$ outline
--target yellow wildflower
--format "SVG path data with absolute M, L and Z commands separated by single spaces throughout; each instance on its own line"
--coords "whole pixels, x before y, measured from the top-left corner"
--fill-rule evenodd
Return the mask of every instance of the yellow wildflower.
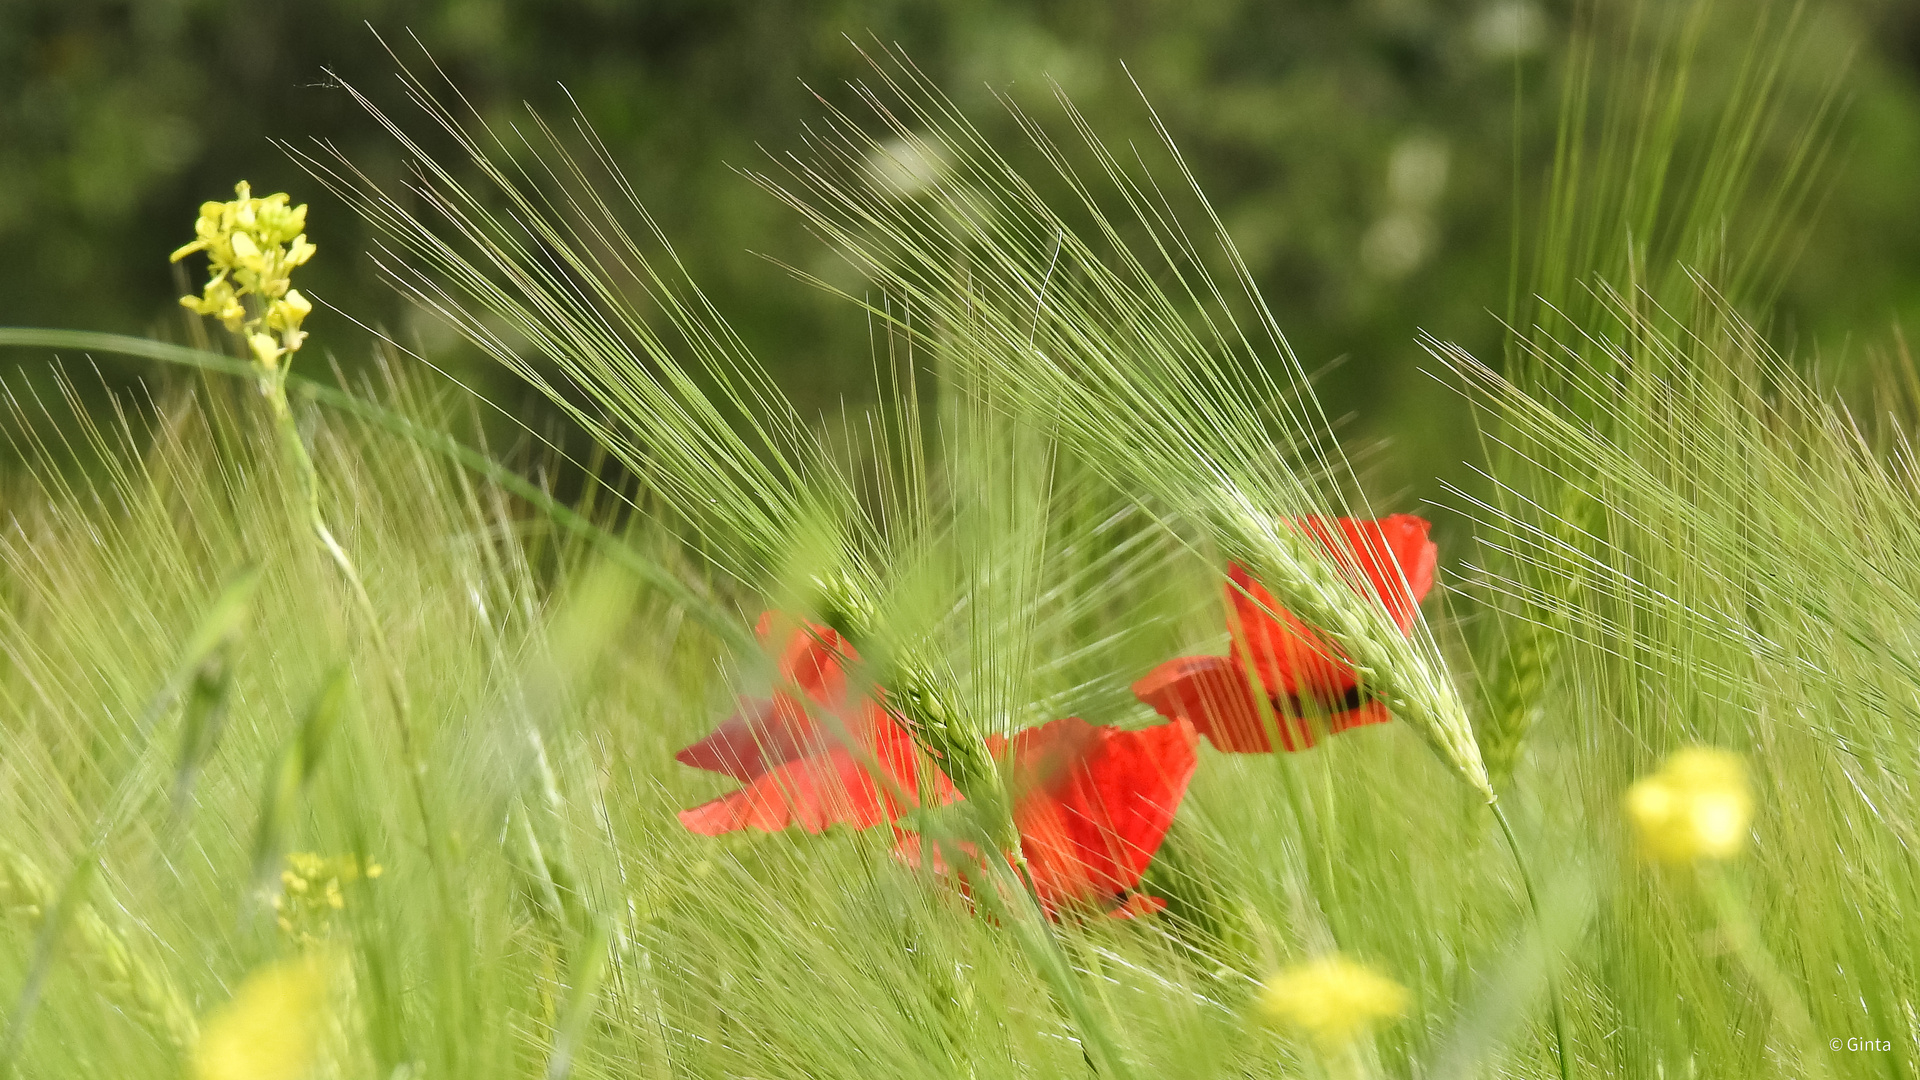
M 181 298 L 182 304 L 197 313 L 217 318 L 232 332 L 239 332 L 246 320 L 246 309 L 223 273 L 208 283 L 203 296 L 199 297 L 190 296 Z
M 311 944 L 327 935 L 333 913 L 346 908 L 347 890 L 360 881 L 379 878 L 384 870 L 380 864 L 370 862 L 364 865 L 353 855 L 326 857 L 310 852 L 298 852 L 287 855 L 287 867 L 281 874 L 281 892 L 272 899 L 277 924 L 283 932 L 302 944 Z
M 1625 806 L 1644 852 L 1660 861 L 1677 863 L 1701 859 L 1726 859 L 1739 853 L 1746 843 L 1754 807 L 1744 760 L 1734 752 L 1708 747 L 1695 747 L 1674 753 L 1659 771 L 1638 781 L 1626 791 Z
M 243 982 L 230 1001 L 207 1015 L 191 1057 L 194 1080 L 302 1080 L 313 1072 L 331 1024 L 331 962 L 320 954 L 309 954 L 301 958 L 275 963 L 257 970 Z
M 267 311 L 266 318 L 269 328 L 284 331 L 297 330 L 301 322 L 312 310 L 312 306 L 297 289 L 289 289 L 285 296 L 269 305 Z
M 203 250 L 209 259 L 209 280 L 200 295 L 181 297 L 182 305 L 200 314 L 218 318 L 231 332 L 243 335 L 256 361 L 267 375 L 277 372 L 283 357 L 299 349 L 306 335 L 299 327 L 312 306 L 290 283 L 291 270 L 309 261 L 316 249 L 304 234 L 307 206 L 290 207 L 288 194 L 279 193 L 263 198 L 253 198 L 248 183 L 236 184 L 234 201 L 203 203 L 195 227 L 196 239 L 173 252 L 174 261 Z M 244 301 L 255 298 L 251 307 Z
M 270 371 L 277 367 L 279 357 L 285 353 L 278 341 L 273 335 L 266 333 L 252 333 L 247 336 L 247 341 L 257 363 Z
M 1376 1023 L 1404 1016 L 1410 1001 L 1407 989 L 1372 967 L 1335 953 L 1276 973 L 1265 982 L 1259 997 L 1259 1009 L 1268 1020 L 1304 1035 L 1325 1052 L 1343 1048 Z

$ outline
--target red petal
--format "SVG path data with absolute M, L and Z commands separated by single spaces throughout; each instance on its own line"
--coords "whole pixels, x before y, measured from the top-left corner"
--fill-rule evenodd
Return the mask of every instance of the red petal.
M 749 781 L 781 765 L 824 747 L 818 726 L 793 697 L 781 694 L 772 699 L 742 700 L 742 708 L 710 734 L 676 753 L 676 760 L 686 765 Z
M 1348 570 L 1358 569 L 1403 632 L 1411 629 L 1419 603 L 1433 586 L 1437 560 L 1437 546 L 1429 540 L 1430 523 L 1415 515 L 1397 514 L 1375 521 L 1347 518 L 1334 518 L 1330 529 L 1326 519 L 1308 517 L 1299 524 Z
M 1392 722 L 1393 716 L 1384 703 L 1377 700 L 1368 700 L 1355 709 L 1333 714 L 1330 718 L 1330 731 L 1337 734 L 1361 726 Z
M 1197 735 L 1185 720 L 1135 732 L 1097 726 L 1069 717 L 1021 732 L 994 748 L 1005 757 L 1015 798 L 1014 822 L 1038 902 L 1051 915 L 1070 905 L 1098 910 L 1120 901 L 1134 888 L 1163 839 L 1196 768 Z M 894 849 L 895 858 L 955 879 L 963 892 L 972 890 L 966 868 L 953 868 L 918 836 L 901 832 Z M 1126 899 L 1115 915 L 1125 918 L 1158 910 L 1165 902 L 1137 895 Z M 976 854 L 970 844 L 960 845 L 970 855 Z
M 865 828 L 891 821 L 920 802 L 922 778 L 928 784 L 927 799 L 933 806 L 952 801 L 955 794 L 950 781 L 936 768 L 925 762 L 906 731 L 881 716 L 887 726 L 877 734 L 872 748 L 877 767 L 902 793 L 897 800 L 845 746 L 837 746 L 785 763 L 757 777 L 737 791 L 680 813 L 678 818 L 692 832 L 712 836 L 748 828 L 771 832 L 794 826 L 815 834 L 836 823 Z
M 1268 721 L 1263 720 L 1246 675 L 1229 658 L 1210 656 L 1180 657 L 1160 665 L 1132 687 L 1136 696 L 1169 720 L 1189 722 L 1219 750 L 1240 753 L 1264 753 L 1272 750 Z M 1283 748 L 1292 752 L 1314 746 L 1313 730 L 1302 717 L 1284 715 L 1276 709 L 1272 722 L 1278 725 Z
M 1357 683 L 1353 669 L 1342 651 L 1277 603 L 1270 593 L 1238 564 L 1229 567 L 1230 584 L 1227 590 L 1233 614 L 1233 654 L 1236 659 L 1250 658 L 1253 669 L 1270 694 L 1337 699 Z
M 1277 604 L 1271 595 L 1240 566 L 1231 565 L 1228 593 L 1234 615 L 1234 655 L 1248 657 L 1270 695 L 1338 702 L 1357 684 L 1353 668 L 1339 647 Z M 1371 591 L 1402 631 L 1410 631 L 1420 602 L 1433 585 L 1438 548 L 1428 539 L 1430 523 L 1414 515 L 1399 514 L 1380 520 L 1306 518 L 1297 522 L 1346 572 Z
M 1013 816 L 1038 899 L 1050 913 L 1066 903 L 1097 903 L 1133 889 L 1165 836 L 1197 764 L 1197 737 L 1191 725 L 1181 721 L 1137 731 L 1092 726 L 1072 716 L 1020 733 L 1008 745 L 1017 796 Z
M 820 624 L 808 623 L 791 633 L 779 661 L 779 671 L 782 682 L 817 702 L 825 704 L 839 704 L 846 692 L 843 664 L 859 662 L 857 651 L 837 631 Z
M 816 624 L 806 624 L 787 632 L 787 642 L 778 661 L 778 682 L 772 699 L 743 699 L 742 708 L 707 737 L 681 750 L 675 758 L 684 764 L 749 781 L 781 765 L 827 749 L 830 739 L 808 710 L 808 700 L 817 708 L 840 709 L 847 694 L 843 664 L 859 660 L 856 651 L 834 629 Z M 764 612 L 756 624 L 756 634 L 768 649 L 789 621 L 778 612 Z M 865 741 L 871 733 L 856 727 L 854 737 Z

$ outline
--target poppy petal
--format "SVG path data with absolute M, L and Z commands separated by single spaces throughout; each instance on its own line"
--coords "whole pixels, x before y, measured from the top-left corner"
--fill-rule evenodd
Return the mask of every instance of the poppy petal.
M 822 747 L 817 725 L 791 696 L 782 694 L 772 699 L 743 700 L 741 708 L 706 737 L 682 749 L 674 757 L 683 764 L 747 781 Z
M 1234 656 L 1247 658 L 1271 695 L 1340 701 L 1356 684 L 1355 672 L 1340 648 L 1276 603 L 1272 595 L 1237 564 L 1229 567 L 1229 595 L 1235 623 Z M 1308 517 L 1295 523 L 1353 578 L 1356 587 L 1373 593 L 1404 633 L 1411 630 L 1420 602 L 1433 586 L 1438 550 L 1429 538 L 1430 523 L 1416 515 L 1398 514 L 1379 520 Z
M 858 652 L 836 630 L 820 624 L 806 623 L 791 632 L 778 662 L 778 670 L 783 683 L 796 688 L 806 696 L 818 702 L 837 703 L 846 695 L 844 664 L 859 662 Z
M 938 769 L 926 762 L 906 731 L 889 722 L 890 730 L 874 740 L 874 763 L 901 795 L 897 798 L 870 773 L 866 764 L 844 746 L 835 746 L 782 764 L 752 779 L 742 788 L 677 815 L 685 828 L 707 837 L 744 829 L 772 832 L 795 826 L 814 834 L 838 823 L 864 829 L 893 820 L 920 803 L 923 779 L 929 789 L 923 794 L 932 806 L 952 801 L 955 793 L 951 783 Z
M 1393 716 L 1384 703 L 1375 699 L 1366 701 L 1356 708 L 1333 714 L 1330 718 L 1330 729 L 1332 733 L 1340 733 L 1357 727 L 1392 722 Z
M 1239 564 L 1229 566 L 1230 584 L 1227 589 L 1233 620 L 1233 657 L 1249 662 L 1270 695 L 1337 699 L 1357 683 L 1353 667 L 1340 649 L 1279 604 L 1270 593 Z
M 1050 913 L 1064 904 L 1084 904 L 1124 893 L 1137 885 L 1172 821 L 1197 764 L 1197 737 L 1192 726 L 1183 720 L 1137 731 L 1099 728 L 1071 716 L 1022 733 L 1009 742 L 1008 751 L 1017 783 L 1024 777 L 1038 780 L 1017 797 L 1013 815 L 1037 898 Z M 1069 756 L 1063 769 L 1048 768 L 1062 752 Z
M 1128 920 L 1156 914 L 1166 909 L 1168 903 L 1162 898 L 1136 893 L 1127 896 L 1125 900 L 1107 913 L 1110 918 Z
M 1163 840 L 1197 766 L 1197 735 L 1185 720 L 1135 732 L 1099 727 L 1070 716 L 1017 734 L 1003 746 L 1015 793 L 1014 822 L 1035 896 L 1046 913 L 1057 916 L 1064 907 L 1102 910 L 1116 918 L 1130 918 L 1163 910 L 1165 900 L 1131 893 Z M 966 867 L 952 867 L 937 847 L 902 829 L 892 852 L 897 860 L 951 879 L 969 897 L 973 886 Z M 976 848 L 964 842 L 958 845 L 968 856 L 977 857 Z
M 858 653 L 834 629 L 816 624 L 803 624 L 788 630 L 791 620 L 776 611 L 761 614 L 755 629 L 763 646 L 771 650 L 775 639 L 785 633 L 786 643 L 777 662 L 777 686 L 772 699 L 743 699 L 741 708 L 706 737 L 676 753 L 676 760 L 689 766 L 728 775 L 746 782 L 789 762 L 826 749 L 828 741 L 820 725 L 809 713 L 807 702 L 835 710 L 844 704 L 846 687 L 843 663 L 858 661 Z M 854 735 L 864 741 L 870 733 L 859 729 Z
M 1430 523 L 1414 514 L 1396 514 L 1377 521 L 1347 518 L 1327 519 L 1309 518 L 1300 523 L 1346 569 L 1358 569 L 1403 632 L 1411 629 L 1419 605 L 1433 586 L 1437 562 L 1437 546 L 1429 539 Z
M 1245 673 L 1229 658 L 1212 656 L 1179 657 L 1160 665 L 1133 686 L 1134 693 L 1145 703 L 1170 720 L 1185 720 L 1222 751 L 1238 753 L 1264 753 L 1272 750 L 1268 723 L 1264 720 Z M 1282 747 L 1290 752 L 1310 748 L 1315 744 L 1311 728 L 1302 717 L 1274 709 L 1273 722 L 1278 724 Z

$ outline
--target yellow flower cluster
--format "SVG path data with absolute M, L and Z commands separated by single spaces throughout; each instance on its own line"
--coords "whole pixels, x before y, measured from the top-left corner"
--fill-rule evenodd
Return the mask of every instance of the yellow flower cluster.
M 327 857 L 309 852 L 297 852 L 287 855 L 287 866 L 281 874 L 282 891 L 272 899 L 279 929 L 306 944 L 323 936 L 333 914 L 346 906 L 346 889 L 359 881 L 380 877 L 384 870 L 380 864 L 368 862 L 364 867 L 354 855 Z
M 1259 998 L 1259 1008 L 1268 1020 L 1304 1035 L 1323 1051 L 1343 1049 L 1376 1023 L 1405 1015 L 1410 996 L 1403 986 L 1369 966 L 1335 953 L 1279 972 L 1265 982 Z
M 269 372 L 276 371 L 283 357 L 299 349 L 306 335 L 300 328 L 312 305 L 290 283 L 291 270 L 309 261 L 316 249 L 304 234 L 307 205 L 292 207 L 285 192 L 262 198 L 252 198 L 248 182 L 237 183 L 235 201 L 203 203 L 195 228 L 197 239 L 172 253 L 173 262 L 200 250 L 208 253 L 210 277 L 201 295 L 181 297 L 182 305 L 198 313 L 219 318 L 229 331 L 243 335 L 257 363 Z M 244 301 L 250 296 L 256 300 L 251 307 Z
M 227 1003 L 207 1014 L 192 1055 L 193 1080 L 306 1080 L 320 1059 L 332 1021 L 332 960 L 323 954 L 313 953 L 264 967 L 250 974 Z
M 1625 797 L 1627 813 L 1645 854 L 1662 862 L 1682 863 L 1700 859 L 1726 859 L 1739 853 L 1747 841 L 1754 805 L 1743 758 L 1729 751 L 1707 747 L 1694 747 L 1672 754 L 1659 771 L 1632 784 Z

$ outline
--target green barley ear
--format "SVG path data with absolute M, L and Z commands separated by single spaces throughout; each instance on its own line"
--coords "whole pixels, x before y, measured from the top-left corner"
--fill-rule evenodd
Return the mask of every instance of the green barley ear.
M 1426 629 L 1410 640 L 1292 520 L 1338 508 L 1372 516 L 1344 494 L 1360 487 L 1316 402 L 1306 373 L 1254 290 L 1249 273 L 1169 141 L 1165 167 L 1180 178 L 1185 209 L 1177 209 L 1148 170 L 1121 163 L 1062 94 L 1057 105 L 1075 136 L 1073 157 L 1030 114 L 1007 102 L 1055 185 L 1068 189 L 1077 226 L 1055 211 L 1030 178 L 999 155 L 967 118 L 900 55 L 886 54 L 872 62 L 880 89 L 860 91 L 885 134 L 877 138 L 837 110 L 810 138 L 808 155 L 786 161 L 783 175 L 756 178 L 795 209 L 850 262 L 915 317 L 901 320 L 892 306 L 869 310 L 931 354 L 933 363 L 1045 423 L 1059 443 L 1117 489 L 1131 492 L 1171 530 L 1247 564 L 1286 607 L 1339 642 L 1368 688 L 1411 725 L 1470 787 L 1493 798 L 1463 703 Z M 887 173 L 872 166 L 894 145 L 944 165 L 909 201 Z M 1206 250 L 1178 224 L 1182 213 L 1204 220 Z
M 1339 642 L 1351 660 L 1363 687 L 1416 730 L 1461 779 L 1492 802 L 1496 797 L 1461 696 L 1424 629 L 1420 638 L 1410 639 L 1400 634 L 1381 607 L 1363 598 L 1348 572 L 1328 559 L 1305 535 L 1256 512 L 1243 498 L 1239 506 L 1223 515 L 1230 522 L 1220 538 L 1225 546 L 1249 564 L 1282 605 Z
M 1783 123 L 1783 71 L 1803 16 L 1787 3 L 1762 3 L 1736 20 L 1748 37 L 1738 82 L 1723 98 L 1707 139 L 1681 120 L 1694 97 L 1701 49 L 1726 26 L 1712 4 L 1690 3 L 1655 9 L 1641 5 L 1595 6 L 1575 16 L 1555 158 L 1539 220 L 1531 232 L 1531 267 L 1522 274 L 1517 240 L 1502 377 L 1598 434 L 1614 432 L 1636 404 L 1626 399 L 1628 367 L 1666 361 L 1647 355 L 1615 312 L 1617 295 L 1638 312 L 1686 311 L 1698 304 L 1693 269 L 1707 270 L 1734 303 L 1765 305 L 1781 286 L 1793 226 L 1820 185 L 1831 127 L 1824 102 L 1805 124 Z M 1490 607 L 1480 651 L 1487 668 L 1477 735 L 1496 781 L 1509 779 L 1535 721 L 1569 627 L 1565 613 L 1581 608 L 1589 574 L 1583 556 L 1608 515 L 1581 482 L 1589 462 L 1551 454 L 1490 412 L 1484 447 L 1495 483 L 1469 501 L 1492 512 L 1475 557 Z
M 376 261 L 395 287 L 550 399 L 635 477 L 719 574 L 750 589 L 771 589 L 813 521 L 858 521 L 857 501 L 804 420 L 686 273 L 678 255 L 599 142 L 582 126 L 583 146 L 535 115 L 526 126 L 495 124 L 445 103 L 404 67 L 401 82 L 427 124 L 454 145 L 457 162 L 444 163 L 356 88 L 342 84 L 421 166 L 405 190 L 389 191 L 328 147 L 313 156 L 288 148 L 310 173 L 364 217 L 382 238 Z M 460 180 L 455 168 L 481 177 L 472 187 Z M 540 159 L 543 169 L 525 171 L 528 159 Z
M 130 945 L 125 935 L 107 921 L 91 902 L 69 896 L 74 909 L 66 915 L 62 942 L 91 988 L 143 1024 L 158 1037 L 182 1051 L 192 1046 L 198 1033 L 193 1011 L 165 968 Z M 0 846 L 0 918 L 16 919 L 38 932 L 48 918 L 59 918 L 60 892 L 30 857 L 9 847 Z
M 1523 744 L 1538 718 L 1548 673 L 1557 653 L 1557 640 L 1551 630 L 1527 618 L 1506 616 L 1488 619 L 1482 653 L 1497 656 L 1497 666 L 1485 686 L 1485 707 L 1474 731 L 1492 783 L 1503 786 L 1514 774 Z
M 1541 716 L 1553 670 L 1560 658 L 1563 639 L 1570 629 L 1561 613 L 1578 604 L 1587 574 L 1576 554 L 1583 538 L 1599 527 L 1600 507 L 1574 485 L 1559 485 L 1557 513 L 1540 514 L 1540 539 L 1524 557 L 1512 550 L 1510 539 L 1489 536 L 1484 542 L 1487 564 L 1525 582 L 1524 598 L 1497 597 L 1486 621 L 1480 653 L 1491 658 L 1491 669 L 1482 685 L 1485 706 L 1476 725 L 1476 734 L 1492 780 L 1499 786 L 1512 778 L 1527 739 Z M 1509 462 L 1510 476 L 1532 464 L 1517 460 Z M 1493 594 L 1517 590 L 1482 589 Z M 1544 474 L 1535 476 L 1544 486 Z
M 484 179 L 469 187 L 367 98 L 346 87 L 422 166 L 406 192 L 389 192 L 337 155 L 298 156 L 313 175 L 365 217 L 384 238 L 378 261 L 398 288 L 550 399 L 647 487 L 647 495 L 717 576 L 780 607 L 845 629 L 867 663 L 865 677 L 898 696 L 930 750 L 948 758 L 963 786 L 987 775 L 981 712 L 962 706 L 924 619 L 897 620 L 885 612 L 906 566 L 939 543 L 947 522 L 931 490 L 917 416 L 889 431 L 874 456 L 911 462 L 898 478 L 883 464 L 860 476 L 861 463 L 837 459 L 690 278 L 669 241 L 584 123 L 571 134 L 535 117 L 521 127 L 493 124 L 444 101 L 404 69 L 401 78 L 413 105 L 457 148 L 458 166 Z M 544 162 L 535 174 L 522 170 L 520 156 Z

